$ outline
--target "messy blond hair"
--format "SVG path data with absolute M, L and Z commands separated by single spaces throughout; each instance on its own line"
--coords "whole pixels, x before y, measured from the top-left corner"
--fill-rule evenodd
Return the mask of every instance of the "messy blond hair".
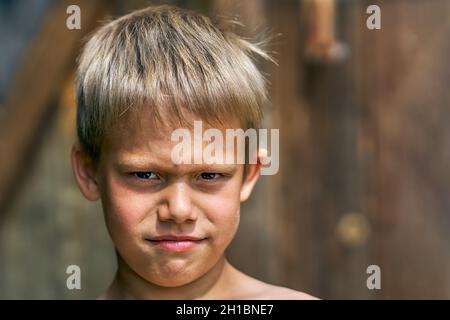
M 262 115 L 262 104 L 266 98 L 266 85 L 264 77 L 255 65 L 253 58 L 257 57 L 270 58 L 259 46 L 246 40 L 203 15 L 190 11 L 170 6 L 157 6 L 139 10 L 108 23 L 95 32 L 85 46 L 80 56 L 76 82 L 77 96 L 77 134 L 82 147 L 92 158 L 98 160 L 105 135 L 123 114 L 145 107 L 150 110 L 152 119 L 161 121 L 163 112 L 168 112 L 171 119 L 183 122 L 183 113 L 188 112 L 198 116 L 211 123 L 233 118 L 239 119 L 244 129 L 259 127 Z

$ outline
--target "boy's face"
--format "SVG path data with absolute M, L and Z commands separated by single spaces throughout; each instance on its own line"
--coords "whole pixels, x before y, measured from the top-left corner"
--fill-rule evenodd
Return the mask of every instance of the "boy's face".
M 143 119 L 136 121 L 127 121 L 119 128 L 109 135 L 102 149 L 101 159 L 96 170 L 90 169 L 89 161 L 76 146 L 72 154 L 75 175 L 83 193 L 90 201 L 101 197 L 107 227 L 120 257 L 129 267 L 141 277 L 152 283 L 162 286 L 171 287 L 184 285 L 200 277 L 213 267 L 222 257 L 225 249 L 230 243 L 238 227 L 240 210 L 240 203 L 248 198 L 259 175 L 260 164 L 249 165 L 244 177 L 244 164 L 173 164 L 171 157 L 172 149 L 176 143 L 171 141 L 171 129 L 163 130 L 154 127 L 151 121 Z M 194 148 L 193 153 L 202 151 Z M 234 128 L 238 126 L 232 125 L 226 128 Z M 180 237 L 175 239 L 168 236 Z

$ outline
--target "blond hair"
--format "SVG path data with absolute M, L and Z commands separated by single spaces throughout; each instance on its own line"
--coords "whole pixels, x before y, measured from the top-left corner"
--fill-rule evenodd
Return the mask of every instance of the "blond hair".
M 197 115 L 209 122 L 220 122 L 224 119 L 238 118 L 244 128 L 259 128 L 262 115 L 262 104 L 266 98 L 266 81 L 252 58 L 259 57 L 272 60 L 259 46 L 246 40 L 227 29 L 222 28 L 206 16 L 190 11 L 170 6 L 156 6 L 133 12 L 103 26 L 95 32 L 85 46 L 80 56 L 76 82 L 77 96 L 77 134 L 83 148 L 93 159 L 98 159 L 105 134 L 124 113 L 130 110 L 136 111 L 143 107 L 149 107 L 153 119 L 161 121 L 163 112 L 168 112 L 172 119 L 183 122 L 183 114 L 187 112 Z

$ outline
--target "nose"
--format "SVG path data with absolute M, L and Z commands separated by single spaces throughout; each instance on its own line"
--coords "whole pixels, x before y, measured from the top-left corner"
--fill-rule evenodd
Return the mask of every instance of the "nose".
M 179 224 L 187 222 L 192 222 L 197 220 L 197 215 L 194 211 L 192 205 L 191 196 L 189 188 L 185 183 L 180 182 L 178 183 L 174 183 L 166 188 L 163 195 L 164 199 L 165 206 L 161 207 L 158 213 L 158 217 L 160 221 L 174 222 Z

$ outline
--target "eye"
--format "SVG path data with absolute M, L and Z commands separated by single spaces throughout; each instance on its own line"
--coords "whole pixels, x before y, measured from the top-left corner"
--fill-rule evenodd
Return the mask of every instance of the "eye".
M 202 172 L 200 175 L 201 179 L 208 180 L 216 180 L 222 177 L 223 177 L 223 175 L 218 173 L 206 172 Z
M 152 172 L 135 172 L 131 174 L 133 175 L 139 179 L 148 180 L 152 180 L 159 179 L 159 177 L 156 173 Z

